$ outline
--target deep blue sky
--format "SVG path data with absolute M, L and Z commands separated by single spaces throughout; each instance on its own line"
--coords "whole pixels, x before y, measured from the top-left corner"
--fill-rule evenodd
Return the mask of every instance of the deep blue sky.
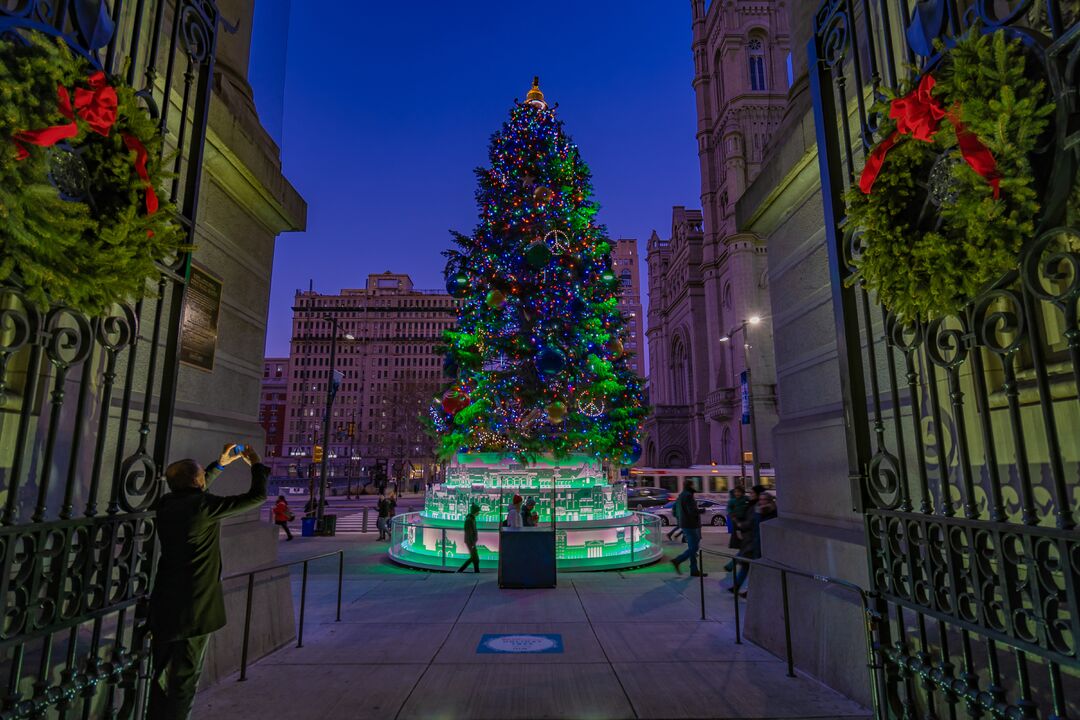
M 251 73 L 256 102 L 265 123 L 282 145 L 285 174 L 309 204 L 307 232 L 280 236 L 275 254 L 267 354 L 287 354 L 293 293 L 313 280 L 317 291 L 332 293 L 344 287 L 362 287 L 368 272 L 409 272 L 418 288 L 442 288 L 442 250 L 450 245 L 449 229 L 471 232 L 476 220 L 474 167 L 485 162 L 489 135 L 502 125 L 515 98 L 523 98 L 535 74 L 593 171 L 600 214 L 612 237 L 637 237 L 643 243 L 653 228 L 668 236 L 671 205 L 699 206 L 699 182 L 696 149 L 689 2 L 674 0 L 554 0 L 535 2 L 472 0 L 466 2 L 358 0 L 320 3 L 257 0 Z M 266 41 L 288 22 L 287 59 L 281 63 L 284 38 Z

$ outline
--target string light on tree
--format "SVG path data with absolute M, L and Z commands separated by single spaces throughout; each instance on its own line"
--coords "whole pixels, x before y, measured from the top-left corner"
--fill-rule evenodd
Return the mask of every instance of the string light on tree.
M 524 461 L 543 455 L 557 458 L 580 452 L 600 460 L 620 462 L 631 456 L 644 414 L 640 379 L 633 375 L 620 338 L 624 324 L 617 308 L 618 280 L 611 268 L 611 245 L 596 218 L 590 172 L 535 80 L 524 102 L 513 107 L 508 120 L 493 137 L 489 149 L 490 166 L 477 172 L 479 221 L 471 235 L 454 233 L 456 248 L 447 252 L 446 286 L 461 299 L 457 328 L 446 333 L 448 385 L 432 409 L 443 458 L 462 451 L 509 453 Z

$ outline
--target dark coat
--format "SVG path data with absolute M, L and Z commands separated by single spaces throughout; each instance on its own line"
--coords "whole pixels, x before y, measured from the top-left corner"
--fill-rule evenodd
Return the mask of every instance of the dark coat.
M 695 499 L 694 493 L 683 490 L 677 498 L 676 505 L 679 512 L 675 513 L 679 523 L 679 527 L 685 529 L 701 529 L 701 523 L 700 518 L 701 512 Z
M 251 485 L 246 493 L 230 496 L 219 496 L 194 488 L 166 494 L 155 502 L 157 530 L 161 550 L 150 605 L 150 627 L 157 641 L 180 640 L 210 633 L 225 626 L 226 620 L 221 581 L 220 520 L 258 507 L 266 500 L 266 490 L 270 469 L 261 463 L 251 466 Z M 206 472 L 207 487 L 220 474 L 221 468 L 214 463 Z
M 744 537 L 738 555 L 752 559 L 759 559 L 761 555 L 761 543 L 760 524 L 776 517 L 777 513 L 772 509 L 763 512 L 756 506 L 749 521 L 745 525 Z
M 476 546 L 478 539 L 478 534 L 476 517 L 471 513 L 466 516 L 464 523 L 464 540 L 467 547 L 472 548 Z

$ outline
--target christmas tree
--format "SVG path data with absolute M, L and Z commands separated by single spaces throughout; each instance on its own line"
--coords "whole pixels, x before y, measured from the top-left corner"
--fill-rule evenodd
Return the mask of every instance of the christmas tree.
M 611 248 L 604 227 L 595 221 L 598 207 L 592 200 L 591 173 L 535 81 L 524 103 L 516 103 L 502 129 L 492 137 L 489 151 L 490 167 L 477 169 L 479 222 L 472 235 L 454 234 L 458 249 L 447 251 L 446 280 L 449 293 L 462 300 L 457 327 L 446 334 L 447 352 L 443 366 L 450 385 L 431 408 L 432 429 L 438 437 L 444 459 L 459 453 L 493 453 L 527 463 L 543 457 L 558 459 L 581 454 L 604 462 L 631 464 L 640 457 L 639 428 L 645 414 L 639 380 L 630 368 L 623 344 L 624 323 L 617 309 L 619 281 L 612 269 Z

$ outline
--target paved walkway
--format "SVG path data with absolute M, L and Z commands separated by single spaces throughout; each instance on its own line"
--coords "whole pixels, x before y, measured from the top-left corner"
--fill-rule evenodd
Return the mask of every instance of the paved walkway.
M 370 535 L 345 538 L 307 538 L 281 546 L 283 558 L 311 555 L 347 547 L 342 623 L 335 623 L 336 559 L 311 565 L 303 649 L 289 645 L 250 667 L 246 683 L 230 677 L 199 695 L 195 718 L 247 718 L 280 717 L 323 720 L 415 718 L 512 720 L 526 718 L 868 718 L 869 712 L 810 678 L 787 678 L 784 661 L 751 644 L 735 645 L 732 601 L 715 577 L 707 578 L 707 620 L 701 621 L 699 583 L 686 576 L 676 576 L 667 562 L 634 571 L 561 574 L 557 590 L 499 590 L 493 573 L 453 575 L 404 570 L 384 560 L 385 546 Z M 540 654 L 494 654 L 478 652 L 483 635 L 522 633 L 559 634 L 563 652 Z M 669 557 L 683 546 L 671 544 Z

